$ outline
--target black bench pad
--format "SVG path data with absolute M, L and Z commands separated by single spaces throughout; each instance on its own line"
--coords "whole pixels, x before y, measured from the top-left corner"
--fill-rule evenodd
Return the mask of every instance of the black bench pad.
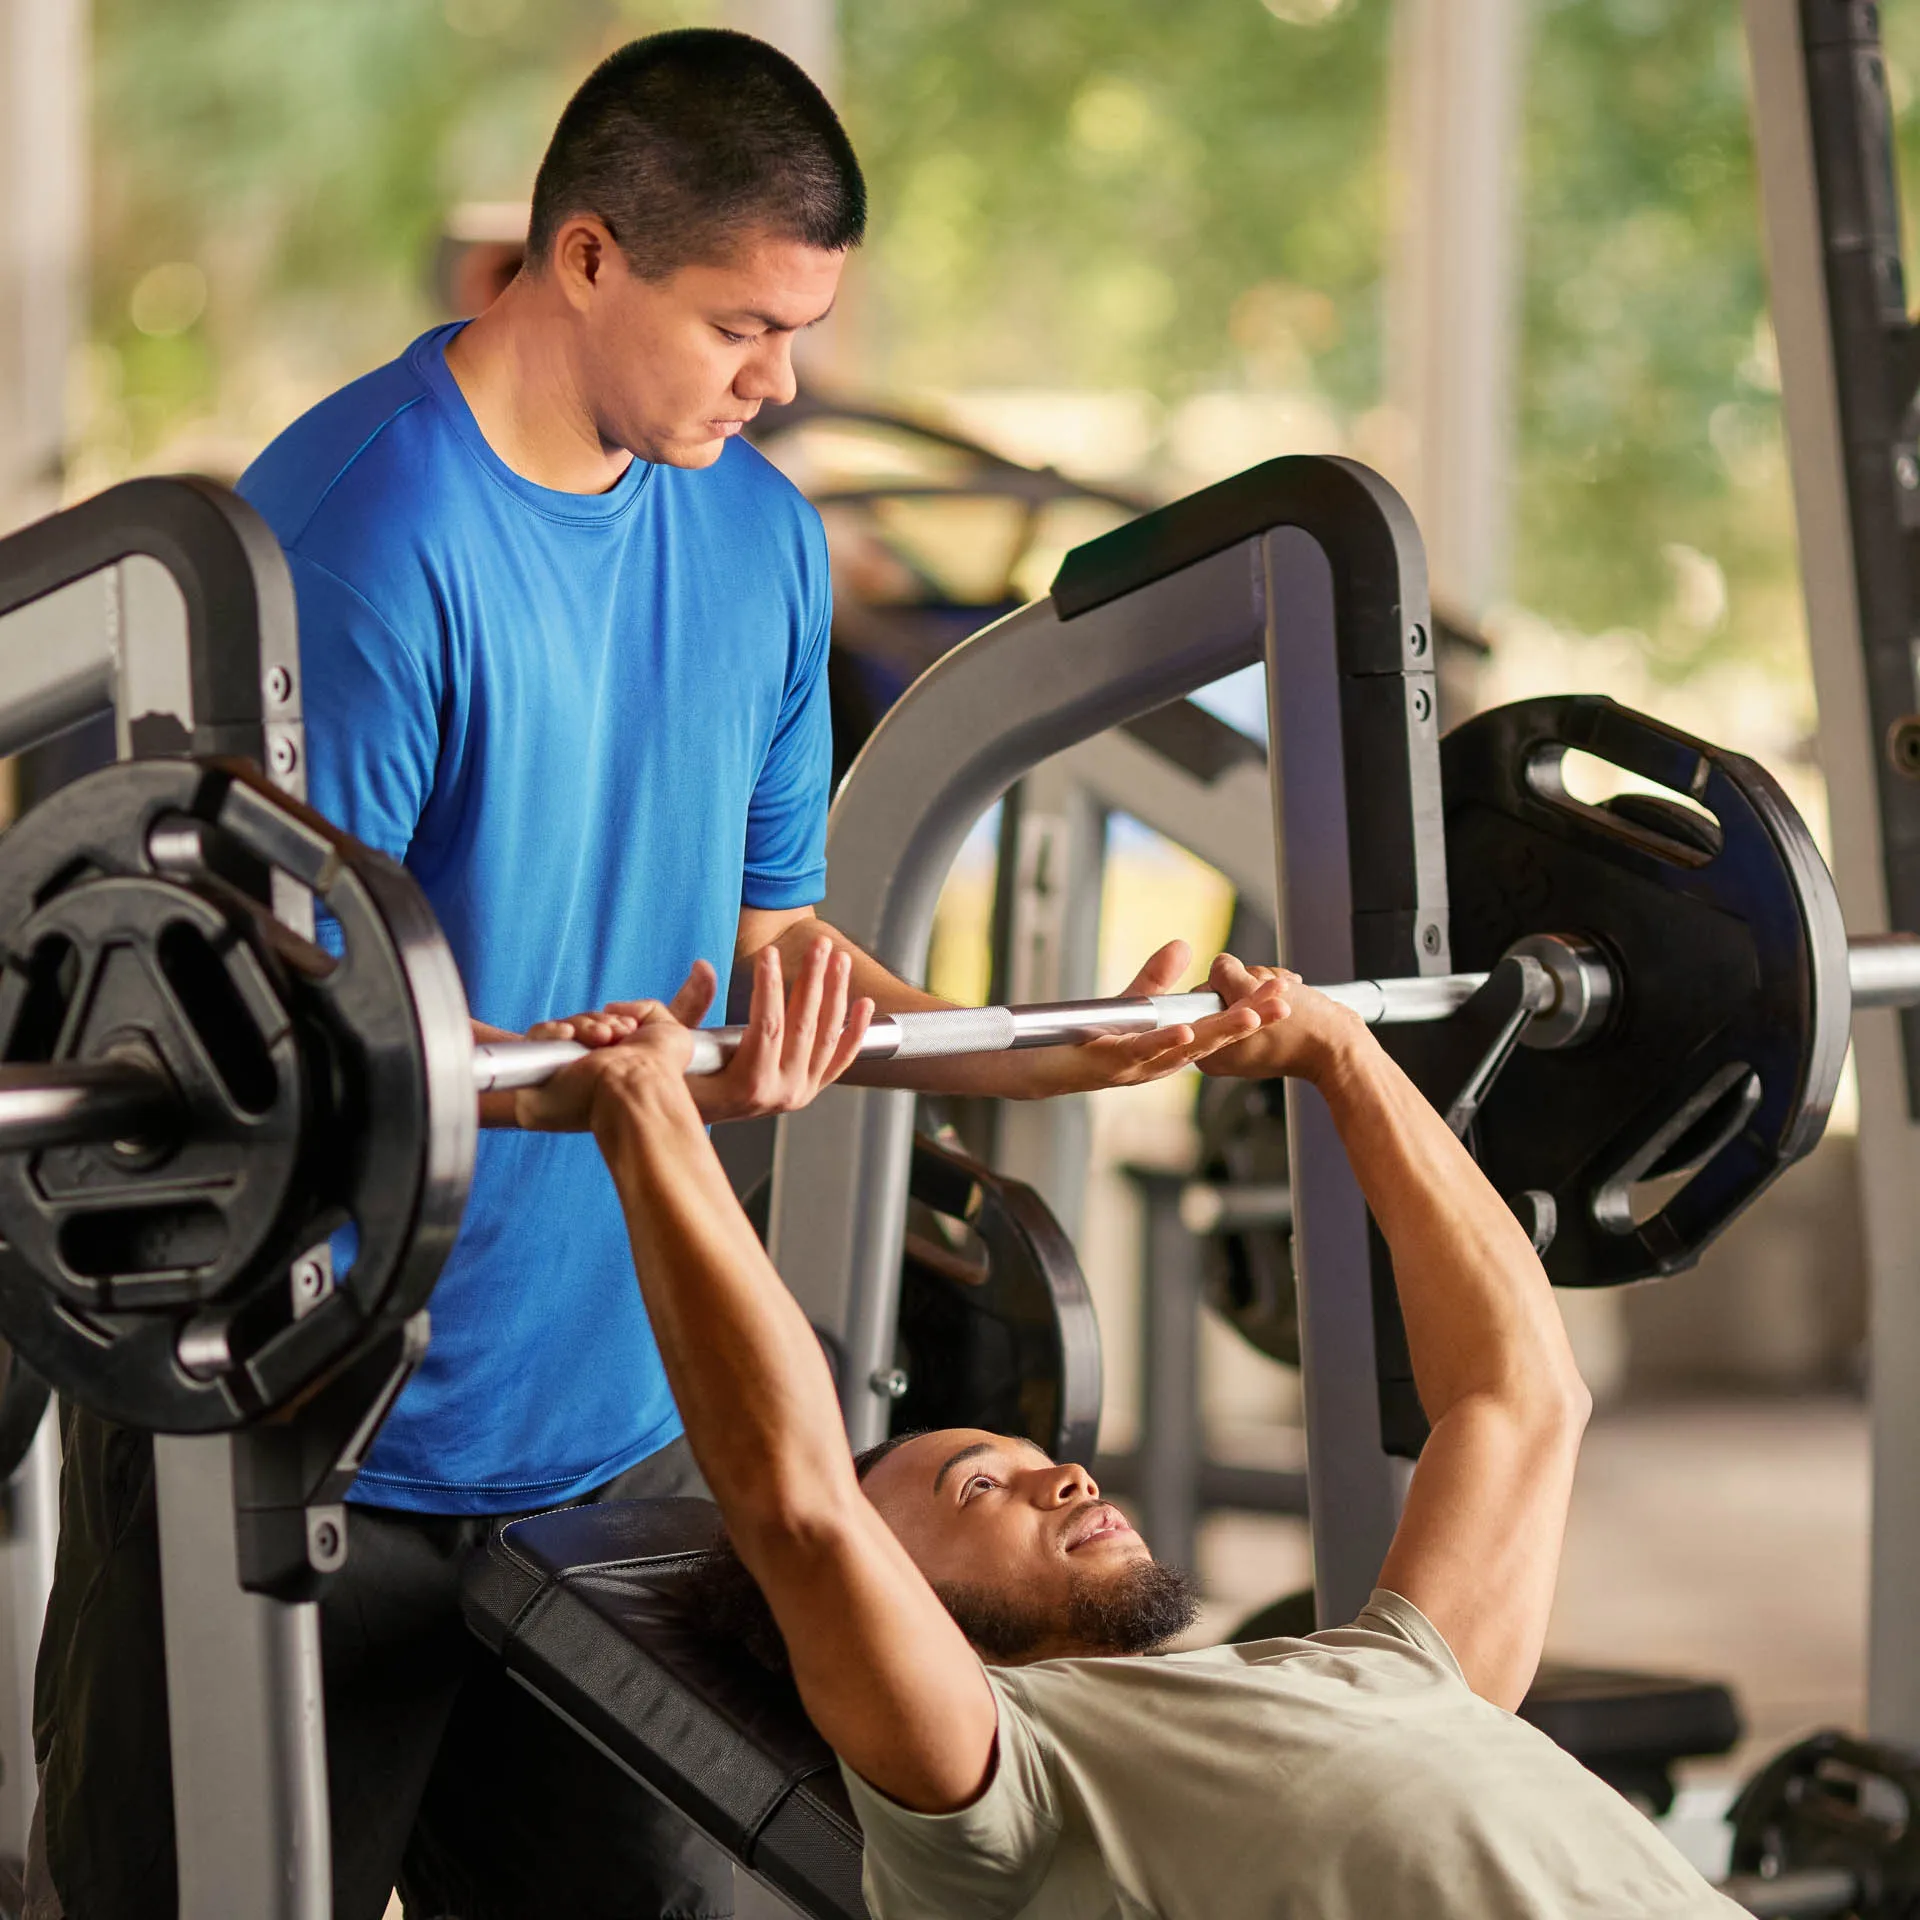
M 503 1524 L 470 1570 L 462 1598 L 468 1624 L 505 1662 L 516 1679 L 767 1884 L 820 1920 L 866 1920 L 860 1886 L 862 1838 L 832 1753 L 807 1719 L 791 1682 L 771 1674 L 742 1651 L 703 1632 L 688 1610 L 688 1577 L 699 1569 L 719 1534 L 718 1512 L 704 1500 L 666 1499 L 572 1507 Z

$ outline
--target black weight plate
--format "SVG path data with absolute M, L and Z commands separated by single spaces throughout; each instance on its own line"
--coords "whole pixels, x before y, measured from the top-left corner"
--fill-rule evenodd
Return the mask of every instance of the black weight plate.
M 1290 1226 L 1277 1225 L 1210 1234 L 1201 1243 L 1202 1292 L 1207 1304 L 1259 1351 L 1282 1364 L 1298 1367 L 1301 1357 L 1298 1306 Z M 1199 1180 L 1283 1190 L 1290 1181 L 1283 1080 L 1255 1081 L 1210 1076 L 1201 1081 L 1194 1114 L 1202 1137 L 1196 1165 Z
M 116 765 L 71 785 L 0 838 L 0 934 L 10 941 L 0 982 L 0 1049 L 19 1031 L 27 1054 L 44 1047 L 45 1000 L 99 974 L 114 943 L 117 899 L 192 897 L 222 926 L 251 993 L 255 965 L 292 1039 L 275 1084 L 299 1089 L 294 1161 L 269 1230 L 253 1232 L 249 1255 L 215 1287 L 128 1289 L 109 1273 L 95 1302 L 77 1297 L 70 1276 L 18 1243 L 0 1250 L 0 1330 L 53 1386 L 114 1421 L 162 1432 L 206 1432 L 238 1427 L 283 1406 L 410 1317 L 424 1303 L 457 1228 L 471 1166 L 475 1122 L 470 1027 L 456 972 L 429 910 L 406 874 L 235 764 L 152 759 Z M 278 925 L 259 906 L 272 873 L 305 887 L 341 929 L 345 949 L 338 963 Z M 47 912 L 80 932 L 65 988 L 47 985 L 12 940 Z M 289 1269 L 351 1221 L 359 1248 L 344 1282 L 314 1299 L 292 1286 Z M 188 1100 L 186 1135 L 153 1175 L 235 1154 L 234 1128 Z M 183 1041 L 149 1034 L 154 1051 L 197 1072 Z M 158 873 L 152 847 L 157 826 L 171 849 L 167 874 Z M 197 843 L 206 859 L 182 865 L 178 848 Z M 180 1362 L 182 1336 L 191 1338 L 194 1372 Z M 53 1055 L 76 1031 L 68 1020 Z
M 1791 803 L 1759 765 L 1595 696 L 1562 696 L 1500 708 L 1465 723 L 1441 743 L 1455 966 L 1488 970 L 1517 939 L 1532 933 L 1582 934 L 1609 955 L 1620 983 L 1614 1011 L 1599 1037 L 1568 1050 L 1518 1053 L 1506 1067 L 1476 1126 L 1476 1154 L 1502 1194 L 1549 1193 L 1560 1221 L 1545 1261 L 1557 1285 L 1610 1285 L 1680 1270 L 1821 1134 L 1846 1053 L 1850 1021 L 1846 934 L 1830 875 Z M 1559 770 L 1566 750 L 1585 751 L 1705 809 L 1719 830 L 1664 828 L 1659 808 L 1587 806 L 1566 793 Z
M 125 1051 L 162 1068 L 178 1094 L 182 1132 L 164 1148 L 97 1143 L 0 1158 L 0 1236 L 71 1304 L 83 1310 L 195 1307 L 219 1297 L 275 1240 L 300 1153 L 306 1100 L 302 1057 L 264 957 L 219 905 L 179 883 L 149 875 L 91 875 L 47 896 L 7 943 L 13 958 L 0 975 L 0 1056 L 8 1064 L 97 1061 Z M 57 998 L 36 989 L 58 954 L 71 974 L 70 991 Z
M 978 1242 L 979 1262 L 909 1238 L 903 1261 L 897 1347 L 908 1390 L 893 1406 L 893 1432 L 966 1426 L 1028 1438 L 1057 1460 L 1092 1462 L 1103 1390 L 1097 1320 L 1076 1253 L 1035 1190 L 921 1134 L 914 1140 L 910 1191 L 915 1200 L 949 1221 L 963 1221 Z

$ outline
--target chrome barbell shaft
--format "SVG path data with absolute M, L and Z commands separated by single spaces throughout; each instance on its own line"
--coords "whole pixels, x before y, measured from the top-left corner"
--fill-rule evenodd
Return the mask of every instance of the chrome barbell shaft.
M 872 1022 L 859 1053 L 861 1061 L 962 1056 L 1078 1042 L 1106 1035 L 1138 1034 L 1193 1023 L 1223 1010 L 1219 996 L 1204 992 L 1011 1007 L 964 1008 L 880 1016 Z M 1321 987 L 1326 996 L 1356 1011 L 1369 1026 L 1413 1024 L 1448 1019 L 1487 981 L 1485 972 L 1354 981 Z M 1849 977 L 1856 1009 L 1920 1004 L 1920 935 L 1867 936 L 1849 944 Z M 588 1050 L 573 1042 L 501 1042 L 475 1048 L 476 1083 L 482 1092 L 537 1085 Z M 723 1027 L 701 1031 L 688 1072 L 695 1075 L 718 1073 L 740 1044 L 745 1028 Z
M 859 1054 L 863 1061 L 948 1057 L 1075 1043 L 1107 1035 L 1139 1034 L 1194 1023 L 1222 1010 L 1218 995 L 1195 993 L 1012 1007 L 964 1008 L 888 1015 L 872 1022 Z M 0 1153 L 165 1133 L 172 1097 L 163 1077 L 130 1061 L 0 1066 Z M 1487 981 L 1484 972 L 1347 982 L 1320 989 L 1372 1025 L 1409 1024 L 1447 1019 Z M 1850 943 L 1849 974 L 1855 1008 L 1920 1005 L 1920 936 L 1900 934 L 1862 938 Z M 484 1044 L 473 1050 L 476 1091 L 502 1091 L 540 1084 L 588 1051 L 573 1041 L 509 1041 Z M 741 1042 L 745 1029 L 723 1027 L 699 1032 L 689 1074 L 718 1072 Z
M 1192 1024 L 1222 1011 L 1220 996 L 1203 992 L 1178 995 L 1142 996 L 1013 1007 L 956 1008 L 877 1017 L 869 1027 L 857 1058 L 864 1061 L 965 1056 L 1075 1043 L 1106 1036 L 1139 1034 Z M 1486 981 L 1483 973 L 1348 982 L 1322 990 L 1356 1011 L 1371 1026 L 1447 1019 Z M 501 1091 L 539 1084 L 589 1049 L 574 1042 L 493 1042 L 475 1048 L 476 1085 L 480 1091 Z M 747 1029 L 726 1026 L 699 1032 L 688 1071 L 692 1076 L 719 1072 L 741 1043 Z

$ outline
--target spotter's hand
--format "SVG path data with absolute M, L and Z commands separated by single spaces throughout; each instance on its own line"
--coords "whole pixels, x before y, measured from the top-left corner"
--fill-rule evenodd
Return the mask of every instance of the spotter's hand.
M 790 993 L 784 993 L 780 952 L 769 945 L 755 957 L 750 1013 L 740 1045 L 719 1073 L 692 1077 L 687 1085 L 702 1118 L 711 1123 L 803 1108 L 854 1061 L 873 1014 L 872 1002 L 864 998 L 849 1003 L 850 958 L 823 936 L 809 949 Z M 617 1002 L 597 1014 L 544 1024 L 529 1031 L 531 1039 L 573 1039 L 596 1049 L 620 1045 L 664 1015 L 688 1030 L 698 1027 L 713 1004 L 718 980 L 710 964 L 699 960 L 665 1009 L 653 1002 Z M 548 1111 L 537 1101 L 514 1110 L 521 1126 L 551 1127 L 556 1122 L 525 1116 Z

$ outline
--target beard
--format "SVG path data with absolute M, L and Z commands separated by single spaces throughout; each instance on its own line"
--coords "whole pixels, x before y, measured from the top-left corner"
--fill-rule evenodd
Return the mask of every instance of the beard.
M 1121 1656 L 1146 1654 L 1160 1648 L 1192 1625 L 1199 1610 L 1194 1581 L 1180 1569 L 1152 1560 L 1131 1564 L 1112 1576 L 1097 1580 L 1077 1570 L 1064 1611 L 1047 1609 L 1024 1595 L 960 1583 L 937 1584 L 934 1590 L 970 1643 L 987 1659 L 1016 1664 L 1048 1644 L 1075 1656 Z

